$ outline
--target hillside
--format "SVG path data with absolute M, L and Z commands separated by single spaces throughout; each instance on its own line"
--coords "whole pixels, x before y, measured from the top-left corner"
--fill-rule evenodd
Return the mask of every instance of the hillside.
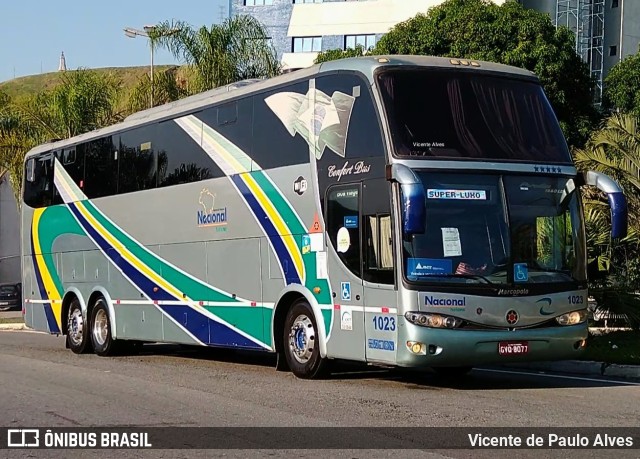
M 19 98 L 37 93 L 43 90 L 50 89 L 56 86 L 60 81 L 61 72 L 48 73 L 21 77 L 0 83 L 0 91 L 4 92 L 12 98 Z M 139 67 L 112 67 L 93 69 L 97 72 L 106 73 L 111 73 L 119 77 L 122 81 L 124 90 L 127 91 L 131 89 L 142 75 L 149 72 L 149 66 L 143 66 Z M 154 66 L 154 71 L 160 71 L 165 70 L 171 67 L 166 65 Z

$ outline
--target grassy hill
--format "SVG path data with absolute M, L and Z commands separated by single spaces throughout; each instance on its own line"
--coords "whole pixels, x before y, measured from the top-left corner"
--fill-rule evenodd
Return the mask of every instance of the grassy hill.
M 4 92 L 12 98 L 19 98 L 37 93 L 43 90 L 50 89 L 59 84 L 61 73 L 58 72 L 47 73 L 22 77 L 10 80 L 0 83 L 0 91 Z M 144 66 L 140 67 L 112 67 L 93 69 L 97 72 L 106 73 L 111 73 L 120 78 L 123 84 L 123 89 L 128 92 L 135 84 L 141 76 L 149 72 L 149 66 Z M 172 66 L 154 66 L 154 71 L 161 71 L 169 68 Z

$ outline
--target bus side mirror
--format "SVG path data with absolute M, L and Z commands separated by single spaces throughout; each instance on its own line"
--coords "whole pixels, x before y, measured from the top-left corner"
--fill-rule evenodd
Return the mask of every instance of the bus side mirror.
M 426 229 L 426 195 L 421 181 L 411 169 L 404 165 L 400 164 L 394 164 L 387 167 L 387 180 L 398 182 L 401 190 L 402 223 L 403 227 L 404 235 L 423 234 Z
M 589 171 L 583 174 L 584 184 L 594 186 L 607 194 L 609 203 L 611 210 L 611 215 L 612 227 L 611 234 L 612 238 L 622 238 L 627 235 L 628 219 L 628 215 L 627 202 L 622 190 L 616 182 L 608 176 L 599 172 Z

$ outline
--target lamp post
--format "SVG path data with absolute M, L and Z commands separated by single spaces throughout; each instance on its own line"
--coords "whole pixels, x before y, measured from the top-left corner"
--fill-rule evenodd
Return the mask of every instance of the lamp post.
M 136 36 L 140 36 L 148 38 L 149 40 L 151 56 L 150 71 L 151 90 L 150 93 L 150 107 L 153 107 L 154 79 L 154 45 L 152 36 L 157 27 L 148 25 L 143 27 L 143 30 L 128 27 L 124 29 L 125 35 L 130 38 L 135 38 Z

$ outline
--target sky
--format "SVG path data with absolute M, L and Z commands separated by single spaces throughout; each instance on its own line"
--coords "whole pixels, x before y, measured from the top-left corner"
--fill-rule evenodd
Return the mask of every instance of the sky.
M 227 16 L 228 0 L 0 0 L 0 82 L 23 76 L 57 71 L 61 52 L 65 53 L 67 69 L 136 66 L 149 66 L 150 54 L 147 39 L 142 37 L 126 38 L 122 28 L 129 27 L 140 29 L 144 26 L 167 20 L 178 19 L 197 27 L 220 22 L 222 5 Z M 157 50 L 154 57 L 154 64 L 169 64 L 177 62 L 167 51 Z

